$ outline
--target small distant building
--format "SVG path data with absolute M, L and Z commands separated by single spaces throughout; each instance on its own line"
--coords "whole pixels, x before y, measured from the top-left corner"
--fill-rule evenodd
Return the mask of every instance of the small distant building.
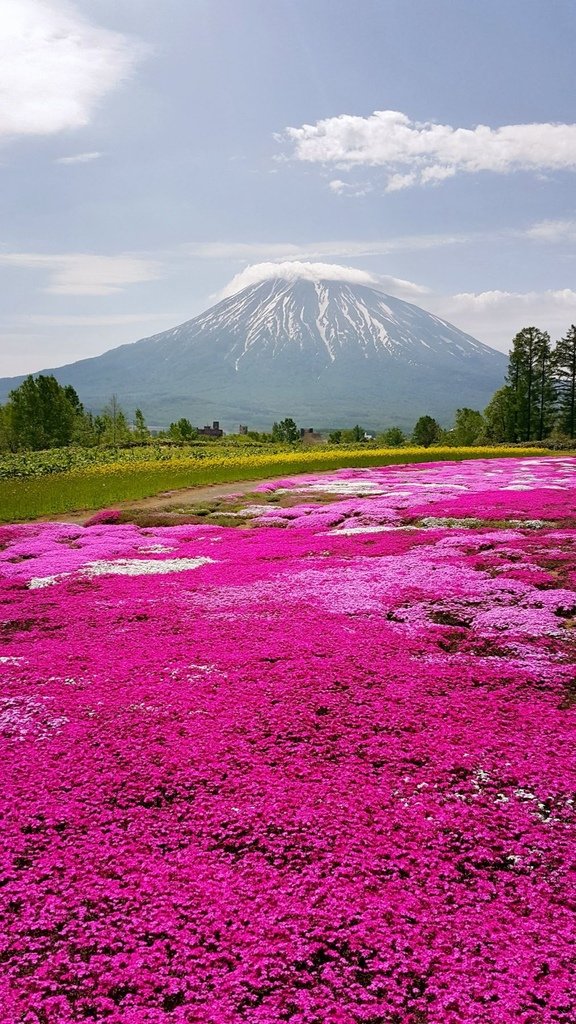
M 198 428 L 198 434 L 201 436 L 217 438 L 222 437 L 224 432 L 220 427 L 219 421 L 213 421 L 212 427 L 207 425 L 201 428 Z
M 300 428 L 300 436 L 301 442 L 305 445 L 315 445 L 324 443 L 325 439 L 319 432 L 315 432 L 313 428 L 306 428 L 308 429 Z
M 247 435 L 248 433 L 248 427 L 249 426 L 240 424 L 239 427 L 238 431 L 239 435 Z

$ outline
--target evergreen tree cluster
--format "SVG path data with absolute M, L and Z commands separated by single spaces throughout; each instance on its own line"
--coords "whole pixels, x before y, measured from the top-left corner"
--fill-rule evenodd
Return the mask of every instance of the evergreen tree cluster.
M 505 385 L 496 392 L 485 411 L 485 432 L 488 440 L 514 442 L 543 441 L 554 432 L 573 440 L 576 436 L 576 326 L 572 325 L 565 336 L 552 346 L 549 334 L 534 327 L 525 327 L 513 339 Z

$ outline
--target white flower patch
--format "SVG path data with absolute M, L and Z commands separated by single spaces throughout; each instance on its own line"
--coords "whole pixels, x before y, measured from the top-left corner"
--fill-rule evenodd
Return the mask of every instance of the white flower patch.
M 481 524 L 481 520 L 474 518 L 462 518 L 440 517 L 428 516 L 421 520 L 420 525 L 425 528 L 441 528 L 445 527 L 454 528 L 472 528 L 477 527 Z
M 402 527 L 387 525 L 365 525 L 363 526 L 337 528 L 327 532 L 327 535 L 342 536 L 347 536 L 359 534 L 367 534 L 384 532 L 388 532 L 399 529 L 410 529 L 413 527 Z
M 67 716 L 51 714 L 43 701 L 32 698 L 16 698 L 0 698 L 0 733 L 4 738 L 22 741 L 29 736 L 39 741 L 49 739 L 58 732 L 69 720 Z
M 270 506 L 265 504 L 262 505 L 254 504 L 245 507 L 236 513 L 229 512 L 225 513 L 218 513 L 227 515 L 242 516 L 250 515 L 252 516 L 265 514 L 270 511 Z
M 423 488 L 438 488 L 450 491 L 455 490 L 468 491 L 469 487 L 465 484 L 458 484 L 451 481 L 441 481 L 437 482 L 431 481 L 420 481 L 419 486 Z
M 80 569 L 78 575 L 87 578 L 110 575 L 134 576 L 147 575 L 158 575 L 191 570 L 208 563 L 215 563 L 210 557 L 199 556 L 195 558 L 189 558 L 185 557 L 161 560 L 134 559 L 101 560 L 88 563 Z M 56 575 L 32 578 L 28 585 L 29 589 L 39 589 L 53 585 L 70 576 L 70 572 Z
M 380 492 L 388 499 L 397 498 L 409 498 L 413 496 L 413 491 L 409 490 L 393 490 L 391 491 L 384 491 Z
M 22 657 L 10 656 L 4 656 L 0 658 L 0 664 L 15 665 L 20 665 L 24 659 Z
M 213 563 L 213 559 L 201 556 L 194 558 L 183 557 L 163 560 L 129 559 L 122 559 L 111 561 L 105 560 L 89 563 L 80 571 L 83 576 L 93 577 L 107 575 L 122 575 L 131 576 L 164 574 L 185 571 L 196 568 L 208 563 Z
M 507 521 L 507 525 L 514 527 L 522 527 L 530 529 L 541 529 L 548 525 L 545 520 L 519 520 L 511 519 Z
M 220 510 L 216 513 L 219 517 L 234 518 L 243 518 L 247 516 L 251 516 L 260 515 L 265 512 L 269 511 L 269 506 L 265 505 L 260 506 L 258 505 L 254 505 L 238 511 L 232 511 Z M 217 540 L 222 538 L 213 538 Z
M 168 546 L 158 543 L 145 546 L 138 548 L 138 552 L 141 553 L 151 554 L 154 553 L 168 553 L 174 550 L 174 546 Z
M 288 488 L 280 488 L 276 490 L 276 494 L 287 494 L 311 492 L 323 492 L 353 496 L 363 494 L 381 494 L 385 493 L 385 488 L 378 484 L 372 481 L 362 480 L 343 480 L 333 479 L 327 482 L 311 482 L 304 485 Z
M 29 581 L 28 586 L 29 589 L 41 589 L 56 584 L 70 575 L 70 573 L 62 573 L 43 577 L 34 577 Z

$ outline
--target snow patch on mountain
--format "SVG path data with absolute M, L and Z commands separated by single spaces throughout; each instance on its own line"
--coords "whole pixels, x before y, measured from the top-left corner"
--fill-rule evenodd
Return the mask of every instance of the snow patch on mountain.
M 233 362 L 237 372 L 247 355 L 255 358 L 264 353 L 271 356 L 298 351 L 320 364 L 332 363 L 353 353 L 364 360 L 385 356 L 413 365 L 427 364 L 433 359 L 451 362 L 493 356 L 493 350 L 444 321 L 417 306 L 383 292 L 372 284 L 352 282 L 339 275 L 350 274 L 350 268 L 313 264 L 261 264 L 263 279 L 236 292 L 193 320 L 172 332 L 170 336 L 185 339 L 228 336 L 229 344 L 226 360 Z M 269 267 L 275 270 L 274 276 L 268 276 Z M 358 275 L 371 278 L 358 270 Z

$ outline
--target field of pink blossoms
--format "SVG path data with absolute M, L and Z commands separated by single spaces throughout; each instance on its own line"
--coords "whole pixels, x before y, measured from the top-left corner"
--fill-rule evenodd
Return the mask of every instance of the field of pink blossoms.
M 148 529 L 127 525 L 18 525 L 0 529 L 0 1021 L 4 1024 L 65 1024 L 82 1021 L 142 1024 L 573 1024 L 576 1019 L 576 668 L 576 460 L 562 457 L 399 466 L 283 481 L 283 488 L 307 494 L 296 507 L 254 506 L 252 529 L 194 526 Z M 337 496 L 331 504 L 314 504 L 308 496 L 316 489 Z

